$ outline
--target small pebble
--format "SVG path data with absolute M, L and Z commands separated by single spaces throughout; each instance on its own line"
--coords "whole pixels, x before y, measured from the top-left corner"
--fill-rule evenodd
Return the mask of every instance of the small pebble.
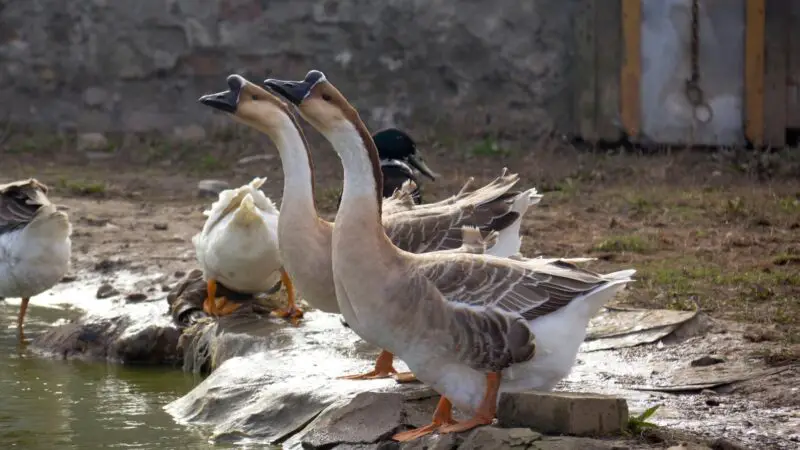
M 712 356 L 704 356 L 694 360 L 690 363 L 692 367 L 702 367 L 709 366 L 725 362 L 725 360 L 721 358 Z
M 148 298 L 147 294 L 135 292 L 137 293 L 131 293 L 126 296 L 126 300 L 132 302 L 138 302 L 146 300 Z
M 164 223 L 156 223 L 152 225 L 155 230 L 159 230 L 163 231 L 168 229 L 168 224 Z
M 174 274 L 173 274 L 175 278 L 181 278 L 185 276 L 186 274 L 186 272 L 184 271 L 179 270 L 175 271 Z
M 720 404 L 720 402 L 718 400 L 709 398 L 705 402 L 706 405 L 711 406 L 719 406 Z
M 85 222 L 86 220 L 87 225 L 91 226 L 100 227 L 107 225 L 110 221 L 110 219 L 106 218 L 89 217 L 85 217 Z
M 98 289 L 96 293 L 96 298 L 103 299 L 115 296 L 119 294 L 119 291 L 115 289 L 112 285 L 106 283 L 101 285 Z
M 69 283 L 77 280 L 77 276 L 75 275 L 69 274 L 64 276 L 63 276 L 61 280 L 59 281 L 62 283 Z

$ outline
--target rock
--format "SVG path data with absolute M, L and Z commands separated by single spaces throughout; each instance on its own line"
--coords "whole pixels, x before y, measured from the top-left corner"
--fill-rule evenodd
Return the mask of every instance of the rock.
M 710 446 L 712 450 L 744 450 L 747 448 L 740 444 L 730 440 L 723 438 L 718 438 L 711 442 Z
M 725 362 L 725 360 L 721 358 L 712 356 L 705 356 L 691 361 L 690 365 L 693 367 L 703 367 L 718 364 Z
M 104 89 L 99 87 L 89 87 L 84 91 L 83 96 L 84 103 L 88 106 L 93 107 L 101 106 L 107 102 L 109 98 L 108 92 Z
M 328 448 L 339 443 L 373 443 L 379 440 L 387 438 L 399 428 L 402 421 L 403 395 L 395 393 L 381 393 L 365 392 L 358 394 L 346 404 L 337 404 L 329 408 L 309 425 L 310 431 L 304 433 L 300 441 L 304 448 Z
M 238 160 L 238 165 L 247 165 L 263 161 L 269 161 L 274 159 L 276 155 L 270 154 L 265 153 L 263 154 L 253 155 L 242 158 Z
M 135 292 L 137 293 L 131 293 L 127 295 L 126 296 L 126 300 L 130 302 L 138 302 L 146 300 L 148 298 L 147 294 L 141 293 Z
M 454 448 L 458 445 L 458 435 L 454 434 L 432 434 L 412 441 L 401 443 L 399 447 L 400 450 L 450 450 Z
M 173 138 L 178 141 L 190 143 L 194 142 L 198 142 L 206 139 L 206 132 L 204 128 L 199 125 L 193 124 L 193 125 L 174 127 L 172 134 Z
M 69 283 L 77 280 L 77 276 L 72 274 L 66 274 L 68 275 L 64 275 L 60 281 L 62 283 Z
M 612 442 L 607 442 L 602 440 L 576 437 L 545 437 L 540 440 L 534 442 L 534 446 L 528 447 L 529 450 L 628 450 L 631 448 L 626 446 L 621 446 Z
M 229 189 L 230 185 L 226 181 L 208 179 L 198 182 L 198 195 L 202 197 L 215 197 L 219 195 L 219 193 L 226 189 Z
M 96 293 L 96 298 L 101 299 L 109 298 L 118 295 L 119 291 L 110 284 L 106 283 L 101 285 L 98 289 Z
M 110 219 L 106 218 L 101 218 L 90 216 L 88 216 L 83 218 L 87 225 L 95 227 L 102 227 L 106 225 L 110 222 Z
M 94 264 L 94 269 L 96 271 L 107 273 L 124 266 L 127 264 L 125 261 L 117 260 L 104 259 Z
M 83 152 L 88 151 L 105 150 L 109 148 L 109 143 L 106 137 L 101 133 L 84 133 L 77 136 L 77 149 Z
M 528 427 L 544 433 L 553 434 L 588 435 L 601 435 L 621 432 L 625 427 L 629 417 L 627 403 L 624 399 L 599 394 L 559 392 L 541 392 L 532 391 L 520 393 L 501 393 L 497 414 L 498 422 L 504 427 Z
M 76 359 L 92 361 L 120 362 L 126 364 L 148 364 L 172 366 L 181 363 L 182 355 L 177 346 L 180 333 L 174 326 L 164 321 L 151 321 L 150 325 L 143 326 L 132 321 L 124 312 L 120 316 L 99 321 L 70 323 L 51 328 L 35 338 L 31 344 L 32 349 L 38 353 L 54 356 L 65 359 Z
M 687 442 L 683 442 L 678 445 L 674 445 L 667 448 L 666 450 L 709 450 L 709 447 L 705 445 Z
M 524 450 L 529 448 L 533 442 L 541 439 L 542 435 L 527 428 L 515 428 L 503 429 L 487 426 L 489 427 L 481 427 L 471 432 L 459 448 L 459 450 L 483 450 L 506 449 L 517 449 Z
M 168 224 L 166 223 L 155 223 L 154 225 L 153 223 L 153 228 L 156 230 L 164 231 L 168 229 Z
M 175 278 L 181 278 L 185 276 L 186 276 L 186 272 L 181 270 L 178 270 L 174 272 L 173 275 Z

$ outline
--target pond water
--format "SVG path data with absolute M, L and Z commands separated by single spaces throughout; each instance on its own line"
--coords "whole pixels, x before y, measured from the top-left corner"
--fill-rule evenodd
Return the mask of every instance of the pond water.
M 38 357 L 19 345 L 16 330 L 17 300 L 10 303 L 0 302 L 0 407 L 0 448 L 46 449 L 50 450 L 111 448 L 142 449 L 193 449 L 222 448 L 208 443 L 208 430 L 193 429 L 177 424 L 161 407 L 191 390 L 201 380 L 196 376 L 183 373 L 179 370 L 54 360 Z M 29 340 L 43 331 L 47 326 L 65 315 L 63 310 L 36 307 L 33 299 L 26 321 L 26 336 Z

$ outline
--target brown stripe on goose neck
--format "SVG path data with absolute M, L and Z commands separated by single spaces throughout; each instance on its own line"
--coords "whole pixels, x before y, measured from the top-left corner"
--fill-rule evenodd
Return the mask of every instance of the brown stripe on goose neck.
M 316 212 L 315 172 L 315 168 L 307 139 L 295 115 L 290 108 L 285 102 L 279 100 L 279 103 L 284 112 L 289 118 L 301 138 L 307 156 L 307 160 L 310 171 L 310 179 L 312 198 L 312 203 Z
M 361 119 L 357 111 L 344 98 L 340 93 L 342 101 L 349 107 L 343 109 L 345 116 L 352 122 L 359 134 L 363 142 L 372 166 L 373 175 L 375 182 L 376 198 L 379 217 L 382 213 L 383 191 L 383 178 L 378 151 L 373 139 L 366 126 Z

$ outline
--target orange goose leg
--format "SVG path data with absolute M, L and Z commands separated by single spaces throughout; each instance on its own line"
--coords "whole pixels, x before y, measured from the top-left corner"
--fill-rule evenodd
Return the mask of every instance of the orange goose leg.
M 440 429 L 444 426 L 457 423 L 452 419 L 452 404 L 446 397 L 442 396 L 433 415 L 433 419 L 431 424 L 415 429 L 395 434 L 392 439 L 396 441 L 403 442 L 410 441 L 432 433 Z
M 300 308 L 296 306 L 295 299 L 295 292 L 292 281 L 288 274 L 284 269 L 280 269 L 281 273 L 281 282 L 285 285 L 287 290 L 288 304 L 286 308 L 282 308 L 272 311 L 273 315 L 284 318 L 288 318 L 295 326 L 303 316 L 303 312 Z
M 439 432 L 443 434 L 466 431 L 482 425 L 488 425 L 492 423 L 496 414 L 498 393 L 500 386 L 501 375 L 500 372 L 491 372 L 487 374 L 487 381 L 486 392 L 480 405 L 473 417 L 467 420 L 453 424 L 440 427 Z

